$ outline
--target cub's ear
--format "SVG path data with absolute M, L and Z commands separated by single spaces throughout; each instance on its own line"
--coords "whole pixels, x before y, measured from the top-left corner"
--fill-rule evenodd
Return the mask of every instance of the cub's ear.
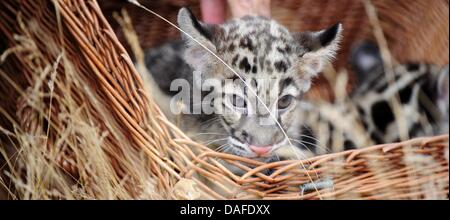
M 315 76 L 322 71 L 326 62 L 330 61 L 334 58 L 339 46 L 340 40 L 341 42 L 343 28 L 341 23 L 338 23 L 328 28 L 320 31 L 314 32 L 306 32 L 294 33 L 293 36 L 297 41 L 300 45 L 302 49 L 300 56 L 300 64 L 301 72 L 309 79 Z
M 195 69 L 203 63 L 207 62 L 213 57 L 210 53 L 201 46 L 202 45 L 210 50 L 215 53 L 216 52 L 216 48 L 214 44 L 214 38 L 215 32 L 218 28 L 218 26 L 205 24 L 197 20 L 191 11 L 187 8 L 181 8 L 178 14 L 178 24 L 181 30 L 183 30 L 182 36 L 186 43 L 187 49 L 185 53 L 185 57 L 188 64 L 192 66 Z

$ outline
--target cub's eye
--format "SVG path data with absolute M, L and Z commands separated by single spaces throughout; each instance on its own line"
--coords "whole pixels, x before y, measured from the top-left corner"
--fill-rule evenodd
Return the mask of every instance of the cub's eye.
M 293 99 L 293 96 L 291 95 L 286 95 L 284 96 L 280 98 L 279 97 L 278 104 L 278 109 L 281 110 L 288 108 L 291 104 Z
M 240 96 L 234 94 L 230 96 L 230 100 L 232 105 L 237 108 L 246 108 L 246 103 L 245 99 Z

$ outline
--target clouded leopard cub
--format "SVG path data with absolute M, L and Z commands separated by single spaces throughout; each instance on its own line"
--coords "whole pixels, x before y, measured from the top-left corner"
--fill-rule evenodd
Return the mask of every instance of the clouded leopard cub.
M 191 137 L 220 151 L 266 162 L 278 160 L 277 151 L 289 149 L 299 158 L 306 156 L 301 148 L 289 146 L 290 139 L 298 139 L 300 134 L 301 116 L 299 107 L 303 94 L 309 90 L 312 80 L 335 55 L 341 36 L 342 28 L 340 23 L 322 31 L 310 32 L 292 33 L 275 21 L 264 17 L 248 16 L 219 25 L 209 25 L 198 21 L 188 9 L 184 8 L 179 11 L 178 18 L 179 27 L 184 31 L 183 41 L 174 42 L 151 50 L 146 54 L 146 67 L 152 74 L 155 86 L 159 87 L 161 91 L 154 91 L 158 103 L 166 114 Z M 205 45 L 206 49 L 199 44 Z

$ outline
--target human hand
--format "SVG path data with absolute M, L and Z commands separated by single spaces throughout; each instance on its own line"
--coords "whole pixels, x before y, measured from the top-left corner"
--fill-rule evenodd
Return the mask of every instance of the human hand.
M 231 11 L 231 15 L 235 18 L 239 18 L 248 15 L 258 15 L 263 16 L 270 17 L 270 0 L 208 0 L 201 0 L 200 4 L 201 8 L 202 16 L 204 22 L 212 24 L 219 24 L 225 21 L 227 2 Z

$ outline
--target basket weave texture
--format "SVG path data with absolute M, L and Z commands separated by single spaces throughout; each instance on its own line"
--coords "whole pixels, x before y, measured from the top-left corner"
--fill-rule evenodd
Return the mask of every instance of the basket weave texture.
M 54 63 L 64 50 L 64 58 L 70 61 L 79 76 L 94 93 L 86 93 L 86 89 L 69 91 L 76 97 L 99 96 L 103 102 L 97 103 L 76 103 L 81 106 L 86 104 L 92 122 L 108 133 L 119 133 L 123 140 L 107 134 L 104 144 L 114 146 L 109 163 L 113 163 L 118 179 L 124 178 L 128 171 L 120 161 L 121 151 L 132 151 L 143 152 L 151 160 L 151 167 L 148 171 L 156 181 L 157 191 L 163 198 L 178 199 L 415 199 L 448 198 L 449 187 L 448 170 L 448 135 L 410 140 L 405 142 L 382 145 L 321 156 L 301 161 L 284 161 L 266 164 L 240 157 L 215 152 L 191 140 L 165 118 L 155 104 L 147 97 L 142 81 L 125 49 L 119 41 L 95 0 L 24 1 L 7 0 L 0 2 L 0 38 L 8 48 L 17 44 L 16 34 L 27 35 L 43 56 L 42 62 Z M 43 82 L 38 80 L 33 65 L 21 52 L 17 51 L 2 63 L 1 69 L 27 93 L 10 92 L 11 96 L 2 98 L 2 107 L 19 122 L 22 129 L 31 134 L 44 133 L 47 124 L 51 124 L 49 131 L 49 139 L 46 147 L 51 148 L 55 146 L 53 140 L 58 130 L 66 126 L 58 112 L 64 107 L 63 103 L 52 103 L 52 113 L 45 123 L 38 120 L 36 112 L 41 109 L 31 105 L 29 100 L 33 91 L 26 89 Z M 42 87 L 63 97 L 67 91 L 60 89 L 65 82 L 63 71 L 67 71 L 67 66 L 59 64 L 54 85 Z M 60 161 L 61 168 L 74 177 L 80 172 L 76 158 L 69 152 Z M 220 163 L 220 159 L 236 165 L 247 172 L 242 176 L 237 176 L 229 171 Z M 96 106 L 103 106 L 112 117 L 107 121 L 94 110 Z M 14 91 L 3 81 L 0 85 L 2 91 Z M 109 123 L 120 124 L 120 131 L 112 131 Z M 134 149 L 125 149 L 121 146 L 125 142 L 130 142 Z M 32 32 L 25 32 L 20 20 L 29 28 Z M 5 127 L 13 127 L 5 120 L 1 120 Z M 41 106 L 46 113 L 50 105 Z M 130 186 L 132 192 L 139 189 Z M 51 80 L 49 75 L 44 81 Z M 288 1 L 284 4 L 295 4 Z

